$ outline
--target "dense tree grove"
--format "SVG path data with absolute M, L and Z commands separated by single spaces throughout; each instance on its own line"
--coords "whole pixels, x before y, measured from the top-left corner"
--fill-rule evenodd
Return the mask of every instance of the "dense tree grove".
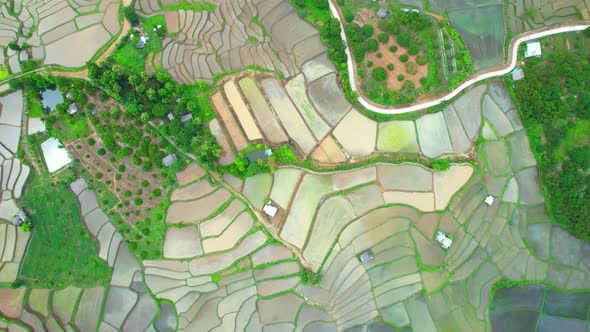
M 173 139 L 177 146 L 183 150 L 195 154 L 201 165 L 208 169 L 216 168 L 216 163 L 221 151 L 214 138 L 210 133 L 204 123 L 204 113 L 202 109 L 207 103 L 206 97 L 201 101 L 193 86 L 186 86 L 175 84 L 168 72 L 159 72 L 152 74 L 144 72 L 138 74 L 124 67 L 107 63 L 99 65 L 89 63 L 89 77 L 94 85 L 103 87 L 113 98 L 122 103 L 127 111 L 143 121 L 147 121 L 153 118 L 164 119 L 168 113 L 174 114 L 174 120 L 165 122 L 161 129 L 164 134 Z M 192 113 L 193 119 L 182 122 L 180 117 Z M 208 87 L 202 86 L 203 91 Z M 105 141 L 105 146 L 109 147 Z
M 549 211 L 553 221 L 559 223 L 576 236 L 586 241 L 590 241 L 590 146 L 590 82 L 588 78 L 590 74 L 590 64 L 584 55 L 572 51 L 556 50 L 550 53 L 544 53 L 542 60 L 530 59 L 525 68 L 526 79 L 515 83 L 514 88 L 521 113 L 525 122 L 533 150 L 538 160 L 542 182 L 546 195 Z

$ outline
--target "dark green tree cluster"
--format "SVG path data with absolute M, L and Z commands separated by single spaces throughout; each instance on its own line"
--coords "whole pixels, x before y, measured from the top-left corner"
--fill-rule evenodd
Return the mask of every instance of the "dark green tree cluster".
M 530 59 L 525 68 L 526 80 L 515 82 L 514 87 L 517 101 L 527 129 L 533 150 L 537 158 L 540 169 L 540 174 L 552 220 L 568 229 L 572 234 L 586 241 L 590 241 L 590 148 L 587 144 L 590 133 L 583 133 L 588 138 L 573 140 L 570 134 L 583 123 L 590 122 L 590 65 L 584 54 L 559 49 L 543 54 L 544 60 Z M 568 141 L 568 150 L 564 152 L 564 141 Z
M 167 72 L 159 72 L 152 74 L 144 72 L 138 74 L 124 67 L 107 63 L 99 65 L 90 63 L 88 67 L 89 77 L 94 84 L 103 88 L 116 100 L 122 103 L 128 113 L 143 121 L 147 121 L 153 118 L 164 119 L 169 112 L 176 118 L 172 121 L 166 121 L 161 128 L 162 132 L 172 139 L 180 149 L 195 154 L 202 166 L 208 169 L 216 168 L 216 162 L 221 152 L 213 137 L 203 122 L 204 115 L 200 104 L 193 86 L 184 86 L 176 84 Z M 180 117 L 191 113 L 193 118 L 184 122 L 180 121 Z M 201 93 L 203 96 L 208 87 L 203 84 Z

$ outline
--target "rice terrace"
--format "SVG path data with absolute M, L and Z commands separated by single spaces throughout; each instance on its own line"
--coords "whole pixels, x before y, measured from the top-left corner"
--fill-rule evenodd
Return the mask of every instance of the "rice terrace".
M 425 0 L 5 0 L 0 7 L 0 331 L 360 331 L 589 331 L 590 321 L 590 0 L 507 1 Z

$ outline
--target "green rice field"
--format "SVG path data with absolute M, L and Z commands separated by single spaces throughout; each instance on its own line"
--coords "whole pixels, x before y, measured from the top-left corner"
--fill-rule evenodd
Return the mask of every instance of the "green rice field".
M 494 6 L 490 7 L 484 7 L 449 11 L 449 17 L 451 22 L 460 34 L 463 41 L 470 52 L 475 70 L 487 69 L 499 65 L 503 62 L 503 53 L 505 34 L 503 11 L 502 6 Z

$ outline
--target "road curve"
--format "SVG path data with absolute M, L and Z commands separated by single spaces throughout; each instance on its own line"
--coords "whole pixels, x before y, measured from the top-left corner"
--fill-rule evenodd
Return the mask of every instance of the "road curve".
M 356 65 L 351 53 L 344 29 L 341 13 L 334 3 L 334 0 L 329 0 L 329 7 L 333 16 L 339 20 L 341 27 L 341 37 L 345 43 L 350 84 L 352 90 L 358 92 L 359 96 L 358 100 L 362 106 L 371 111 L 383 114 L 403 114 L 418 111 L 438 105 L 445 101 L 449 101 L 465 89 L 478 82 L 490 78 L 504 75 L 510 72 L 515 68 L 517 63 L 518 47 L 525 42 L 555 34 L 566 32 L 580 31 L 585 29 L 590 26 L 590 22 L 586 22 L 571 23 L 541 28 L 523 33 L 519 35 L 511 41 L 509 49 L 509 59 L 508 63 L 492 69 L 478 72 L 473 74 L 464 82 L 454 89 L 439 96 L 427 100 L 405 105 L 393 106 L 387 106 L 378 104 L 369 100 L 365 96 L 363 92 L 359 90 L 357 84 Z

